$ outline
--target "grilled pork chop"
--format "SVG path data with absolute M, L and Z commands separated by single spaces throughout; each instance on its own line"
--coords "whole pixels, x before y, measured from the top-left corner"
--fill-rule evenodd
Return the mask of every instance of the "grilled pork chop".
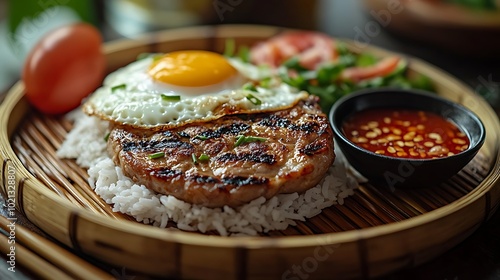
M 290 109 L 269 113 L 227 116 L 211 122 L 192 124 L 165 131 L 155 132 L 126 128 L 117 126 L 112 129 L 108 141 L 108 151 L 117 165 L 121 166 L 125 175 L 159 193 L 171 195 L 186 202 L 211 207 L 220 207 L 224 205 L 236 207 L 262 196 L 268 198 L 280 193 L 302 192 L 314 186 L 322 179 L 335 158 L 332 130 L 325 114 L 320 111 L 316 97 L 311 96 Z

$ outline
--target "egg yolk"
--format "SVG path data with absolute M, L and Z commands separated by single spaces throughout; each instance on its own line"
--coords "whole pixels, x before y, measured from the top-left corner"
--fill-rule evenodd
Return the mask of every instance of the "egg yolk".
M 205 51 L 180 51 L 168 53 L 153 62 L 149 68 L 148 73 L 154 80 L 173 85 L 182 86 L 198 87 L 211 85 L 219 83 L 229 78 L 237 73 L 236 69 L 230 65 L 222 55 L 216 53 Z

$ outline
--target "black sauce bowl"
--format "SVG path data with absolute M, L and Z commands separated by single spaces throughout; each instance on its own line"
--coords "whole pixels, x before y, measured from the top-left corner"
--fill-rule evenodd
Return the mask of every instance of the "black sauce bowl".
M 379 186 L 401 188 L 434 186 L 448 179 L 458 172 L 473 159 L 485 141 L 485 128 L 481 121 L 473 112 L 459 104 L 443 98 L 435 94 L 417 90 L 408 90 L 389 88 L 381 88 L 360 91 L 346 96 L 337 101 L 331 109 L 329 116 L 335 135 L 335 143 L 341 150 L 351 165 L 374 185 Z M 430 159 L 418 159 L 398 158 L 377 154 L 358 146 L 347 138 L 344 134 L 342 128 L 343 121 L 352 114 L 364 110 L 378 108 L 387 108 L 420 110 L 434 113 L 450 121 L 466 134 L 470 141 L 469 148 L 460 153 L 442 158 Z

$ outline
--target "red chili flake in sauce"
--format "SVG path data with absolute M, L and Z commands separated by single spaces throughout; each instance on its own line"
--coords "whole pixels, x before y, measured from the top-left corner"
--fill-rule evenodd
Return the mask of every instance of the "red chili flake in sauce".
M 429 112 L 414 110 L 390 109 L 369 109 L 354 114 L 348 117 L 343 124 L 343 131 L 349 140 L 361 147 L 375 153 L 393 157 L 422 159 L 437 158 L 449 156 L 465 151 L 470 146 L 470 141 L 466 135 L 455 125 L 436 114 Z

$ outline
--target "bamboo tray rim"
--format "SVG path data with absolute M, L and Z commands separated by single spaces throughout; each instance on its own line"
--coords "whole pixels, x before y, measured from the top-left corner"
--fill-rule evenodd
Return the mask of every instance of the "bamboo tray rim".
M 173 231 L 131 221 L 116 220 L 102 215 L 95 214 L 90 211 L 78 207 L 58 196 L 50 190 L 44 189 L 44 193 L 50 200 L 64 205 L 79 215 L 79 218 L 84 218 L 98 225 L 161 240 L 178 242 L 189 245 L 227 247 L 259 248 L 268 247 L 279 247 L 296 248 L 317 245 L 318 236 L 327 238 L 331 244 L 350 242 L 377 236 L 385 235 L 410 229 L 445 217 L 464 208 L 478 199 L 493 188 L 499 186 L 500 170 L 500 150 L 497 144 L 494 153 L 496 157 L 485 179 L 469 193 L 449 204 L 429 212 L 405 220 L 400 222 L 341 232 L 316 234 L 309 236 L 294 236 L 272 237 L 259 236 L 251 237 L 238 237 L 208 236 L 192 232 Z M 20 80 L 10 90 L 0 107 L 0 116 L 2 121 L 1 140 L 7 140 L 10 147 L 10 136 L 7 129 L 13 109 L 20 102 L 27 102 L 24 97 L 24 85 Z M 145 42 L 139 38 L 139 40 L 122 39 L 108 43 L 104 46 L 104 50 L 108 52 L 123 49 L 123 44 L 134 45 L 141 45 Z M 489 115 L 494 118 L 496 132 L 500 131 L 500 121 L 489 105 L 477 95 L 475 101 L 487 106 Z M 24 166 L 12 149 L 1 151 L 3 156 L 14 162 L 16 166 Z M 23 174 L 27 179 L 24 184 L 42 184 L 33 175 L 24 168 Z M 426 67 L 433 71 L 441 73 L 446 73 L 425 61 Z M 244 28 L 269 28 L 269 26 L 237 25 Z M 199 30 L 203 28 L 212 28 L 209 26 L 183 28 L 174 30 L 190 29 Z M 459 81 L 461 87 L 465 87 L 471 92 L 470 88 Z M 140 38 L 150 38 L 148 33 Z M 270 27 L 278 30 L 280 27 Z M 411 60 L 419 61 L 416 57 Z M 127 228 L 123 227 L 125 221 Z M 230 28 L 227 24 L 224 28 Z

